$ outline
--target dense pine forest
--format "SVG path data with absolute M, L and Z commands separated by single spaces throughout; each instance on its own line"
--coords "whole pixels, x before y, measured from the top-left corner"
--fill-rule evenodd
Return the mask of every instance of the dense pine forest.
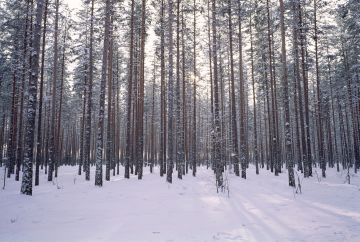
M 360 42 L 360 0 L 55 0 L 0 0 L 0 185 L 0 242 L 87 242 L 91 241 L 124 242 L 287 241 L 360 241 Z
M 99 186 L 103 186 L 103 172 L 107 182 L 123 168 L 125 178 L 135 175 L 141 180 L 145 169 L 159 168 L 159 175 L 171 183 L 174 176 L 180 179 L 185 175 L 196 176 L 197 166 L 205 166 L 215 171 L 217 188 L 224 188 L 224 170 L 230 170 L 246 180 L 248 165 L 255 165 L 257 175 L 265 168 L 277 175 L 287 169 L 289 186 L 296 186 L 294 173 L 302 173 L 304 177 L 319 176 L 326 177 L 327 169 L 346 170 L 356 173 L 360 166 L 360 22 L 360 3 L 355 0 L 340 1 L 320 0 L 269 0 L 233 1 L 197 0 L 141 1 L 83 0 L 76 9 L 70 8 L 65 0 L 26 0 L 22 1 L 0 1 L 0 116 L 0 166 L 4 166 L 4 188 L 8 179 L 22 180 L 21 194 L 33 195 L 33 185 L 39 185 L 39 171 L 45 171 L 48 182 L 61 175 L 57 168 L 66 165 L 77 166 L 79 175 Z M 321 174 L 314 174 L 313 167 L 321 167 Z M 92 166 L 96 167 L 94 175 L 89 172 Z

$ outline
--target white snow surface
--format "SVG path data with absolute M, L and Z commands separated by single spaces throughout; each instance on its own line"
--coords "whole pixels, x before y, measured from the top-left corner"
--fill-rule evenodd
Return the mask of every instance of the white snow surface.
M 94 242 L 98 241 L 113 242 L 163 242 L 258 241 L 264 242 L 269 241 L 360 241 L 360 176 L 352 173 L 351 185 L 345 184 L 345 171 L 337 173 L 335 169 L 327 170 L 327 178 L 319 182 L 315 172 L 314 177 L 302 180 L 302 194 L 295 194 L 293 189 L 288 186 L 286 170 L 277 177 L 268 171 L 260 169 L 260 175 L 256 175 L 252 166 L 247 170 L 247 180 L 228 174 L 230 193 L 216 193 L 213 171 L 202 168 L 198 169 L 197 177 L 192 177 L 190 173 L 181 180 L 177 179 L 174 172 L 173 184 L 166 183 L 165 177 L 160 178 L 157 168 L 152 175 L 145 167 L 143 180 L 139 180 L 134 176 L 129 179 L 124 179 L 122 174 L 111 178 L 110 182 L 104 181 L 104 187 L 94 187 L 94 168 L 92 168 L 92 181 L 85 181 L 84 176 L 77 176 L 77 167 L 67 167 L 59 168 L 59 176 L 55 182 L 47 182 L 45 174 L 41 171 L 40 186 L 34 188 L 33 197 L 20 195 L 20 183 L 8 178 L 6 189 L 0 191 L 0 242 Z

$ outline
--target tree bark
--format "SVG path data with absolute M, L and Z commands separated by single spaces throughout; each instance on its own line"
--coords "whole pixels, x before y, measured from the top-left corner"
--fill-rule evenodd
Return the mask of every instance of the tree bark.
M 103 138 L 104 124 L 105 98 L 106 83 L 107 75 L 109 44 L 110 20 L 111 0 L 106 0 L 105 11 L 105 21 L 104 26 L 105 30 L 104 34 L 103 53 L 102 60 L 101 77 L 100 88 L 99 109 L 96 144 L 96 161 L 95 184 L 97 186 L 102 186 L 103 184 L 102 170 L 103 156 L 104 142 Z
M 27 103 L 27 115 L 25 125 L 25 143 L 24 164 L 24 168 L 22 180 L 21 193 L 27 195 L 32 195 L 33 163 L 33 153 L 35 133 L 34 132 L 35 126 L 37 94 L 37 83 L 39 71 L 39 55 L 40 51 L 41 29 L 41 25 L 43 13 L 44 1 L 42 0 L 37 0 L 37 6 L 35 23 L 34 30 L 32 34 L 32 39 L 33 51 L 31 52 L 32 58 L 31 69 L 31 73 L 29 83 L 29 97 Z

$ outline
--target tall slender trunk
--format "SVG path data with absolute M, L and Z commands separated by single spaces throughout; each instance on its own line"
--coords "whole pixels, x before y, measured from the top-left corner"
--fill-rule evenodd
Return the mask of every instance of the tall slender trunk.
M 17 77 L 17 73 L 15 69 L 13 73 L 12 90 L 12 105 L 10 119 L 10 126 L 8 143 L 7 148 L 7 163 L 6 165 L 8 170 L 7 171 L 7 178 L 11 178 L 10 177 L 13 172 L 15 163 L 16 155 L 16 151 L 17 129 L 17 115 L 18 111 L 17 102 L 18 98 Z
M 210 84 L 210 109 L 211 115 L 212 131 L 214 127 L 214 106 L 213 77 L 213 72 L 212 65 L 213 67 L 212 60 L 213 57 L 212 52 L 212 42 L 211 35 L 212 37 L 211 30 L 212 26 L 211 22 L 210 13 L 211 9 L 210 4 L 210 0 L 207 0 L 207 23 L 208 27 L 207 32 L 208 36 L 208 48 L 209 64 Z M 215 156 L 214 151 L 214 147 L 213 142 L 215 137 L 214 132 L 210 132 L 211 137 L 210 142 L 209 141 L 211 148 L 211 157 L 214 161 Z M 212 162 L 212 168 L 214 169 L 215 167 L 214 162 Z
M 242 17 L 241 8 L 241 2 L 242 1 L 238 0 L 238 6 L 239 10 L 238 17 L 238 25 L 239 31 L 238 35 L 239 43 L 239 91 L 240 99 L 239 97 L 240 103 L 239 102 L 240 116 L 240 152 L 241 174 L 242 178 L 246 179 L 246 170 L 248 154 L 247 149 L 246 124 L 245 104 L 245 90 L 243 65 L 242 40 L 242 24 L 241 15 Z
M 172 184 L 172 177 L 174 157 L 173 147 L 174 145 L 174 136 L 173 125 L 174 112 L 173 108 L 174 104 L 174 91 L 173 68 L 173 24 L 174 20 L 173 11 L 173 1 L 169 0 L 168 5 L 169 12 L 168 16 L 168 20 L 169 28 L 168 26 L 169 36 L 169 57 L 169 61 L 168 77 L 169 75 L 168 82 L 168 157 L 167 164 L 168 162 L 167 169 L 167 181 Z
M 32 58 L 31 67 L 31 72 L 29 82 L 29 89 L 28 87 L 29 97 L 27 103 L 27 115 L 25 125 L 25 136 L 24 169 L 22 180 L 21 193 L 27 195 L 32 195 L 33 164 L 33 153 L 35 133 L 34 132 L 35 126 L 37 95 L 37 83 L 39 71 L 39 55 L 40 51 L 41 29 L 41 25 L 43 13 L 44 1 L 42 0 L 38 0 L 37 3 L 36 17 L 35 20 L 34 31 L 32 34 L 32 44 L 31 48 L 33 48 L 31 52 Z
M 142 8 L 141 27 L 141 31 L 140 54 L 140 76 L 139 80 L 140 80 L 139 86 L 138 111 L 138 116 L 137 120 L 138 124 L 138 139 L 136 142 L 137 163 L 138 171 L 138 179 L 142 179 L 143 173 L 143 162 L 144 140 L 144 126 L 143 122 L 144 112 L 144 92 L 145 70 L 145 33 L 145 24 L 146 4 L 146 0 L 142 0 Z
M 19 102 L 20 106 L 19 114 L 18 139 L 17 147 L 15 180 L 19 181 L 20 168 L 23 157 L 23 133 L 24 125 L 23 127 L 24 109 L 24 98 L 25 80 L 28 75 L 28 66 L 31 65 L 31 55 L 27 53 L 30 46 L 31 39 L 28 37 L 31 35 L 32 27 L 33 4 L 31 0 L 27 0 L 26 14 L 24 34 L 23 41 L 22 69 L 22 73 L 21 84 L 19 90 L 20 98 Z
M 188 135 L 187 113 L 187 106 L 186 99 L 187 101 L 186 92 L 186 65 L 185 46 L 184 29 L 186 28 L 184 20 L 184 4 L 182 7 L 181 20 L 181 24 L 183 31 L 181 31 L 181 35 L 182 57 L 182 113 L 182 117 L 184 137 L 184 160 L 186 164 L 185 165 L 185 170 L 183 170 L 183 174 L 188 173 L 189 159 L 189 148 L 188 139 L 190 135 Z M 196 6 L 194 4 L 194 10 Z
M 229 13 L 228 21 L 229 31 L 230 65 L 230 74 L 231 96 L 231 122 L 232 146 L 232 150 L 233 154 L 231 154 L 232 159 L 233 161 L 234 169 L 236 176 L 240 176 L 239 165 L 238 140 L 237 122 L 236 121 L 237 117 L 236 112 L 235 91 L 234 76 L 234 68 L 233 47 L 233 38 L 232 13 L 232 9 L 231 0 L 229 0 L 228 3 L 228 15 Z
M 36 158 L 35 179 L 35 186 L 39 185 L 39 171 L 40 163 L 42 163 L 43 157 L 44 159 L 43 152 L 42 132 L 43 128 L 42 123 L 43 122 L 42 118 L 43 108 L 44 76 L 45 53 L 46 43 L 47 18 L 48 10 L 48 6 L 49 0 L 45 0 L 44 17 L 43 29 L 42 38 L 42 49 L 41 56 L 40 87 L 39 94 L 40 94 L 39 98 L 38 113 L 38 122 L 37 139 Z
M 84 161 L 85 179 L 90 181 L 90 169 L 91 147 L 91 140 L 92 118 L 92 99 L 93 77 L 93 64 L 94 66 L 93 55 L 94 30 L 94 1 L 96 0 L 91 0 L 90 21 L 90 30 L 89 53 L 89 64 L 88 81 L 88 85 L 86 85 L 87 104 L 87 108 L 85 120 L 85 136 L 84 157 Z
M 315 52 L 315 66 L 316 78 L 317 108 L 317 112 L 318 112 L 316 116 L 317 121 L 318 137 L 318 144 L 319 158 L 320 166 L 322 170 L 322 177 L 326 177 L 326 173 L 325 172 L 326 168 L 326 164 L 324 154 L 324 142 L 323 138 L 322 109 L 322 97 L 320 89 L 321 89 L 320 84 L 319 62 L 318 53 L 318 39 L 317 18 L 317 0 L 314 0 L 314 30 Z
M 68 29 L 67 22 L 65 26 L 63 41 L 63 48 L 62 59 L 61 76 L 59 100 L 59 105 L 57 123 L 57 136 L 56 147 L 62 147 L 62 137 L 60 136 L 61 130 L 62 109 L 63 101 L 63 94 L 65 74 L 65 61 L 66 43 L 67 27 Z M 58 159 L 55 163 L 55 177 L 57 177 L 57 175 L 59 163 L 61 159 L 61 148 L 58 154 Z
M 328 64 L 327 62 L 328 70 L 329 85 L 330 93 L 330 102 L 331 110 L 332 124 L 334 140 L 334 148 L 335 152 L 334 158 L 336 163 L 337 169 L 338 173 L 340 169 L 339 166 L 339 157 L 337 143 L 337 137 L 338 137 L 336 129 L 335 114 L 334 100 L 335 98 L 333 94 L 333 88 L 331 70 L 330 57 L 329 57 L 328 58 Z M 328 57 L 329 55 L 328 50 L 327 51 Z
M 284 87 L 284 94 L 285 122 L 285 154 L 287 165 L 288 170 L 289 186 L 295 186 L 295 180 L 293 167 L 294 165 L 293 161 L 292 144 L 291 128 L 290 123 L 291 123 L 290 116 L 290 103 L 288 81 L 287 67 L 286 48 L 285 30 L 284 15 L 285 11 L 284 4 L 283 0 L 279 0 L 280 6 L 280 21 L 282 46 L 281 49 L 282 74 L 282 83 Z
M 177 143 L 176 141 L 177 146 L 176 159 L 177 164 L 178 178 L 182 180 L 182 172 L 184 164 L 184 139 L 183 120 L 181 116 L 182 110 L 181 103 L 182 105 L 181 99 L 180 76 L 180 0 L 177 0 L 177 12 L 176 37 L 176 129 Z
M 215 157 L 214 157 L 213 161 L 215 165 L 216 183 L 218 188 L 223 186 L 223 180 L 221 158 L 221 145 L 220 116 L 219 109 L 220 111 L 219 102 L 219 95 L 218 76 L 217 41 L 217 21 L 216 16 L 217 12 L 216 7 L 216 0 L 212 0 L 212 47 L 213 67 L 213 71 L 214 93 L 214 122 L 213 126 L 214 136 L 213 144 L 214 148 L 214 153 Z
M 197 122 L 196 115 L 196 102 L 197 88 L 196 90 L 197 83 L 196 78 L 197 80 L 197 73 L 196 52 L 196 0 L 194 0 L 193 5 L 194 10 L 193 11 L 193 19 L 194 23 L 193 28 L 194 28 L 193 32 L 193 43 L 194 41 L 193 52 L 194 57 L 193 64 L 193 105 L 192 126 L 192 145 L 191 149 L 192 155 L 191 153 L 192 163 L 192 172 L 193 176 L 196 176 L 197 157 L 196 153 L 197 145 L 196 143 L 197 139 L 197 131 L 196 126 Z
M 309 104 L 308 85 L 308 81 L 306 61 L 306 45 L 305 47 L 306 39 L 306 34 L 304 31 L 305 26 L 303 20 L 302 12 L 302 8 L 299 1 L 299 5 L 298 9 L 299 13 L 300 37 L 300 46 L 301 58 L 302 80 L 303 84 L 304 106 L 305 123 L 306 152 L 306 156 L 305 160 L 306 160 L 305 164 L 307 165 L 307 176 L 312 176 L 312 168 L 311 141 L 310 132 L 309 109 Z M 299 92 L 300 96 L 302 95 Z
M 165 29 L 164 22 L 164 0 L 162 0 L 161 3 L 161 16 L 160 20 L 161 28 L 161 41 L 160 45 L 161 50 L 160 57 L 161 66 L 160 75 L 160 109 L 161 116 L 160 125 L 160 151 L 159 149 L 160 154 L 159 158 L 160 168 L 160 176 L 164 176 L 162 175 L 166 173 L 166 121 L 165 114 L 166 110 L 165 97 L 165 55 L 165 50 L 164 46 L 165 44 L 164 27 Z
M 126 134 L 126 145 L 125 166 L 125 175 L 124 173 L 125 178 L 130 178 L 130 170 L 131 148 L 131 118 L 132 110 L 131 108 L 132 102 L 133 78 L 133 64 L 134 35 L 134 0 L 132 0 L 131 3 L 131 9 L 130 30 L 130 40 L 129 61 L 128 83 L 128 87 L 127 92 L 128 90 L 127 99 L 127 113 Z
M 259 159 L 258 150 L 257 142 L 258 144 L 257 133 L 257 109 L 256 98 L 255 83 L 254 64 L 254 51 L 253 44 L 252 25 L 252 16 L 250 11 L 250 21 L 249 25 L 250 37 L 250 46 L 251 66 L 251 73 L 252 85 L 253 105 L 253 122 L 254 132 L 253 130 L 254 136 L 253 146 L 254 152 L 254 158 L 256 169 L 256 174 L 259 174 L 259 167 L 258 163 Z
M 113 137 L 112 116 L 112 94 L 113 84 L 112 86 L 113 78 L 113 67 L 112 69 L 113 61 L 113 33 L 112 35 L 113 29 L 113 17 L 111 14 L 110 19 L 109 41 L 108 68 L 108 79 L 108 87 L 107 92 L 108 90 L 107 99 L 107 132 L 106 153 L 106 162 L 105 179 L 110 182 L 110 171 L 113 159 Z
M 121 113 L 119 100 L 120 96 L 119 69 L 119 52 L 117 52 L 116 63 L 116 109 L 116 113 L 114 119 L 117 118 L 117 122 L 114 121 L 116 129 L 116 148 L 115 150 L 117 167 L 116 168 L 116 172 L 118 176 L 120 172 L 120 148 L 121 150 L 121 155 L 123 154 L 123 150 L 121 146 L 122 135 L 121 128 L 121 120 L 120 113 Z
M 111 0 L 106 0 L 105 11 L 105 21 L 104 26 L 105 30 L 104 34 L 103 53 L 102 60 L 101 77 L 100 88 L 99 109 L 96 144 L 96 161 L 95 184 L 97 186 L 102 186 L 103 184 L 102 170 L 104 142 L 103 137 L 104 123 L 105 101 L 105 95 L 107 74 L 108 60 L 109 46 L 110 18 Z
M 56 126 L 55 128 L 56 110 L 56 92 L 58 69 L 58 39 L 59 5 L 59 0 L 56 0 L 55 5 L 56 10 L 55 11 L 55 20 L 54 43 L 54 48 L 53 67 L 52 86 L 51 115 L 50 140 L 49 151 L 49 159 L 48 164 L 49 168 L 48 173 L 48 181 L 52 181 L 53 179 L 53 174 L 56 156 L 55 138 Z
M 152 173 L 156 158 L 155 149 L 156 145 L 155 143 L 156 139 L 155 130 L 155 90 L 156 70 L 156 57 L 154 57 L 153 77 L 152 90 L 152 101 L 151 120 L 150 139 L 150 172 Z
M 271 118 L 270 122 L 271 134 L 271 162 L 275 169 L 275 175 L 278 175 L 280 167 L 280 162 L 278 158 L 277 152 L 278 146 L 278 139 L 276 129 L 276 107 L 275 109 L 276 98 L 275 91 L 276 93 L 275 86 L 275 79 L 274 81 L 275 76 L 273 72 L 273 66 L 272 43 L 272 38 L 270 20 L 270 13 L 269 0 L 266 1 L 267 17 L 267 28 L 268 46 L 269 60 L 268 58 L 269 64 L 270 83 L 271 101 Z
M 299 34 L 299 9 L 298 11 L 299 6 L 295 0 L 293 0 L 292 4 L 293 10 L 293 42 L 294 48 L 293 46 L 294 52 L 294 73 L 295 91 L 295 95 L 297 98 L 295 101 L 295 109 L 296 111 L 295 116 L 296 120 L 299 120 L 300 132 L 301 139 L 297 141 L 300 145 L 299 150 L 299 155 L 301 158 L 299 161 L 299 166 L 300 164 L 305 177 L 309 177 L 309 165 L 307 159 L 307 150 L 304 118 L 303 103 L 303 97 L 301 85 L 300 70 L 299 52 L 298 48 L 299 42 L 298 44 Z

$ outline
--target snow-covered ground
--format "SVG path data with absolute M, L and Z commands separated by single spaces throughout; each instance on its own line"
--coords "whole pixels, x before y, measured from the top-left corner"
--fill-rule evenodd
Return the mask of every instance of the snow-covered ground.
M 148 241 L 161 242 L 244 241 L 360 241 L 360 176 L 352 175 L 351 185 L 344 184 L 346 173 L 338 173 L 334 170 L 327 170 L 328 178 L 318 181 L 316 176 L 302 181 L 303 194 L 297 195 L 287 184 L 287 173 L 282 173 L 278 178 L 268 171 L 262 170 L 260 175 L 256 176 L 252 166 L 248 171 L 248 179 L 244 180 L 231 174 L 228 175 L 230 193 L 216 193 L 213 171 L 200 167 L 197 178 L 187 175 L 182 181 L 174 177 L 174 184 L 165 183 L 165 178 L 160 178 L 156 169 L 154 174 L 149 174 L 147 167 L 143 180 L 137 180 L 135 176 L 128 180 L 123 178 L 123 175 L 112 177 L 110 182 L 105 181 L 102 188 L 95 187 L 93 179 L 89 182 L 76 175 L 77 167 L 60 167 L 58 180 L 53 183 L 47 182 L 44 174 L 41 175 L 41 185 L 35 188 L 32 197 L 19 195 L 20 183 L 9 179 L 5 190 L 0 190 L 0 242 L 81 242 L 104 241 L 144 242 Z

